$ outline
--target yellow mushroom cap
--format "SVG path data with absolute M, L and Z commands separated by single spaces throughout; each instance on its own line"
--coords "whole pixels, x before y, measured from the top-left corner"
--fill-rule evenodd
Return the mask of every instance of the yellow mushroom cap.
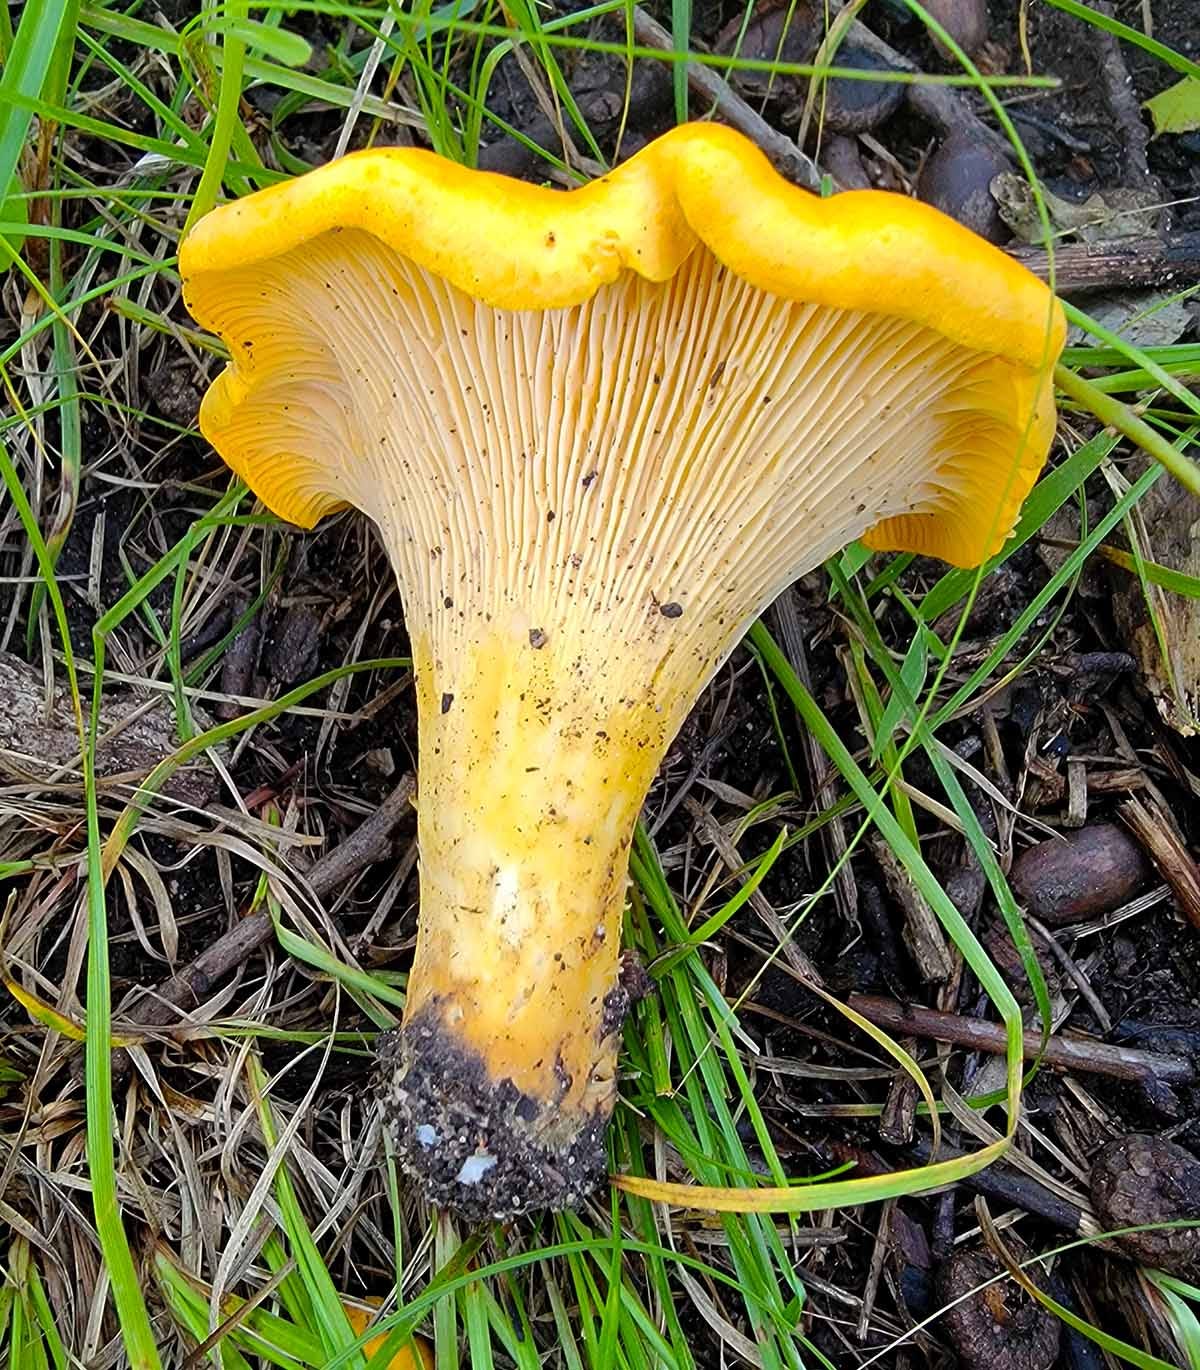
M 232 360 L 204 398 L 200 427 L 220 453 L 277 514 L 305 526 L 344 504 L 362 508 L 376 522 L 400 582 L 417 675 L 421 913 L 403 1028 L 386 1049 L 383 1097 L 397 1135 L 397 1155 L 432 1196 L 478 1218 L 579 1201 L 600 1174 L 621 1020 L 631 994 L 617 979 L 621 920 L 633 824 L 659 763 L 691 704 L 753 618 L 784 586 L 855 538 L 973 566 L 1001 547 L 1045 458 L 1055 425 L 1050 375 L 1066 334 L 1060 308 L 1046 287 L 1003 253 L 923 204 L 875 191 L 818 199 L 782 180 L 753 146 L 728 128 L 680 126 L 595 183 L 564 193 L 464 169 L 412 148 L 365 151 L 211 213 L 184 242 L 180 259 L 189 309 L 227 342 Z
M 216 210 L 202 220 L 180 249 L 187 305 L 198 320 L 228 338 L 234 361 L 206 398 L 200 425 L 228 462 L 279 516 L 308 527 L 340 501 L 312 473 L 312 455 L 302 449 L 265 458 L 253 435 L 238 432 L 237 408 L 289 365 L 286 350 L 271 352 L 272 332 L 284 344 L 288 333 L 273 312 L 278 294 L 264 290 L 258 275 L 325 235 L 356 230 L 468 296 L 501 311 L 562 310 L 582 304 L 627 271 L 653 282 L 667 282 L 699 246 L 747 283 L 777 298 L 906 321 L 995 363 L 964 395 L 964 415 L 988 440 L 975 446 L 948 443 L 946 485 L 939 512 L 888 519 L 865 537 L 875 548 L 929 553 L 957 565 L 974 566 L 1001 547 L 1043 462 L 1055 425 L 1048 374 L 1066 339 L 1062 309 L 1044 284 L 1000 250 L 922 202 L 880 191 L 854 191 L 822 200 L 780 178 L 760 151 L 736 132 L 712 123 L 674 128 L 608 175 L 568 193 L 467 169 L 420 149 L 387 148 L 360 152 Z

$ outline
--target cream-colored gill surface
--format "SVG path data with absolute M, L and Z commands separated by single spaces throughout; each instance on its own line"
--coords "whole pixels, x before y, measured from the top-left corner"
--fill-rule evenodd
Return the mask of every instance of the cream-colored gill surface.
M 562 654 L 595 649 L 610 663 L 638 658 L 635 673 L 643 682 L 648 658 L 665 694 L 697 689 L 753 613 L 783 585 L 879 521 L 915 512 L 947 511 L 981 493 L 971 454 L 990 451 L 999 463 L 1019 445 L 1008 416 L 991 400 L 991 360 L 906 321 L 777 299 L 732 276 L 702 247 L 663 285 L 628 274 L 573 309 L 514 313 L 484 306 L 357 230 L 325 234 L 296 251 L 256 265 L 251 280 L 228 287 L 230 316 L 215 321 L 228 339 L 247 339 L 205 429 L 269 503 L 281 503 L 290 454 L 310 504 L 323 470 L 327 499 L 355 503 L 377 521 L 401 580 L 412 628 L 427 624 L 435 668 L 453 660 L 461 642 L 478 640 L 478 618 L 511 623 L 515 636 L 560 634 Z

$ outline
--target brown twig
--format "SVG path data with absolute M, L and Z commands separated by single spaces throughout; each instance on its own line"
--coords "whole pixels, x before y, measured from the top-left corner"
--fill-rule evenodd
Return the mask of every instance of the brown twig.
M 1095 1223 L 1087 1211 L 1061 1198 L 1034 1180 L 999 1162 L 976 1174 L 966 1177 L 959 1182 L 975 1191 L 1009 1204 L 1038 1217 L 1069 1233 L 1082 1234 L 1095 1232 Z M 873 1153 L 848 1144 L 837 1142 L 823 1146 L 819 1149 L 832 1160 L 839 1163 L 854 1162 L 858 1174 L 881 1175 L 892 1173 L 895 1168 Z M 919 1164 L 954 1159 L 966 1154 L 943 1143 L 935 1155 L 928 1139 L 919 1139 L 903 1149 L 905 1158 Z
M 1034 1180 L 1003 1164 L 996 1164 L 962 1181 L 968 1188 L 1040 1218 L 1067 1232 L 1084 1235 L 1094 1233 L 1097 1227 L 1087 1210 L 1068 1202 Z M 931 1142 L 921 1137 L 906 1150 L 912 1160 L 922 1163 L 952 1159 L 965 1154 L 944 1144 L 939 1147 L 935 1158 Z
M 904 913 L 903 939 L 923 981 L 941 983 L 949 978 L 952 966 L 943 931 L 935 915 L 914 881 L 886 842 L 880 836 L 870 840 L 870 845 L 889 891 Z
M 1041 1059 L 1046 1066 L 1063 1071 L 1073 1070 L 1127 1080 L 1158 1089 L 1165 1085 L 1194 1082 L 1198 1075 L 1194 1063 L 1181 1056 L 1148 1053 L 1087 1038 L 1058 1035 L 1050 1038 Z M 849 1006 L 871 1022 L 890 1031 L 938 1040 L 1000 1056 L 1007 1051 L 1007 1030 L 1001 1025 L 983 1020 L 900 1003 L 884 997 L 852 995 L 848 1001 Z M 1041 1051 L 1041 1036 L 1035 1031 L 1024 1032 L 1023 1056 L 1033 1060 Z
M 814 164 L 799 148 L 794 141 L 774 128 L 739 96 L 719 73 L 696 62 L 687 62 L 686 67 L 688 85 L 695 94 L 712 104 L 725 122 L 755 142 L 783 174 L 798 184 L 816 192 L 820 186 L 820 177 Z M 640 45 L 663 51 L 674 51 L 674 44 L 668 31 L 639 6 L 634 6 L 633 13 L 635 39 Z
M 1140 104 L 1118 40 L 1112 33 L 1096 25 L 1091 31 L 1100 55 L 1100 75 L 1106 98 L 1121 137 L 1125 178 L 1125 183 L 1135 188 L 1147 188 L 1161 196 L 1161 187 L 1149 168 L 1147 152 L 1150 134 L 1142 119 Z M 1114 14 L 1113 4 L 1100 0 L 1096 9 L 1111 20 Z
M 912 1142 L 915 1131 L 916 1110 L 919 1095 L 916 1083 L 906 1071 L 897 1071 L 893 1076 L 878 1124 L 878 1133 L 881 1140 L 891 1145 L 903 1145 Z M 899 1045 L 912 1056 L 917 1050 L 916 1038 L 904 1038 Z

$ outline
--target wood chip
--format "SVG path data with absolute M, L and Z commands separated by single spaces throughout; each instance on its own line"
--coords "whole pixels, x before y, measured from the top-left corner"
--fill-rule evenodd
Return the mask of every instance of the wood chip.
M 904 940 L 923 980 L 927 982 L 944 982 L 951 974 L 952 964 L 942 928 L 936 916 L 895 854 L 882 838 L 877 837 L 870 844 L 890 893 L 901 907 L 905 917 Z
M 1119 805 L 1120 816 L 1149 853 L 1155 865 L 1172 890 L 1181 911 L 1196 928 L 1200 930 L 1200 867 L 1153 800 L 1145 803 L 1135 797 Z
M 1082 828 L 1086 822 L 1088 806 L 1088 792 L 1087 771 L 1085 763 L 1075 757 L 1067 761 L 1068 806 L 1063 825 L 1069 828 Z

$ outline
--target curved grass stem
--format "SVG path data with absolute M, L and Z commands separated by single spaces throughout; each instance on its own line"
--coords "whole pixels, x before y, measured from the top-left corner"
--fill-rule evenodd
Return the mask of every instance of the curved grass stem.
M 1055 381 L 1058 388 L 1106 425 L 1118 431 L 1162 465 L 1186 489 L 1200 498 L 1200 467 L 1188 458 L 1162 434 L 1138 416 L 1133 409 L 1060 363 L 1055 370 Z

